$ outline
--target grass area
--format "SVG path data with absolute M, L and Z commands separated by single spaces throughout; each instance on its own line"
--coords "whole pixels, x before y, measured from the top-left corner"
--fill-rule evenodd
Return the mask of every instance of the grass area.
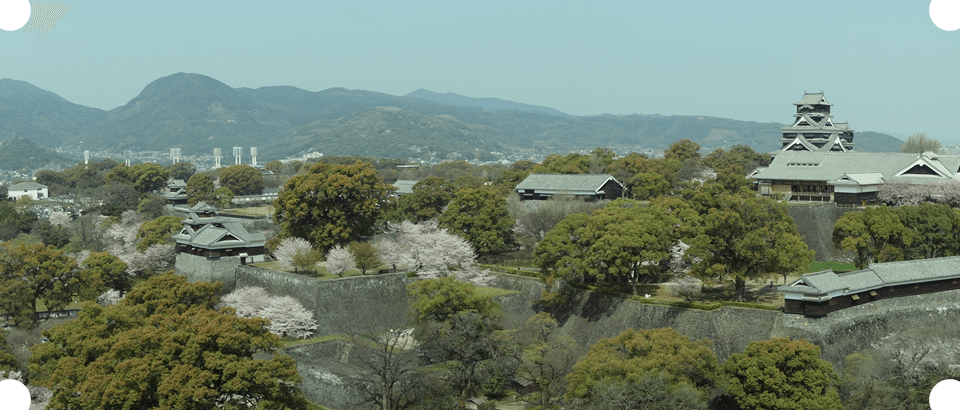
M 857 269 L 855 263 L 829 262 L 812 262 L 810 266 L 806 273 L 818 272 L 824 270 L 831 269 L 835 272 L 839 273 L 852 271 Z
M 480 295 L 490 297 L 494 297 L 513 294 L 517 294 L 521 293 L 520 291 L 503 289 L 494 287 L 482 287 L 478 286 L 476 289 Z
M 273 214 L 274 210 L 273 206 L 269 206 L 250 207 L 226 209 L 221 212 L 224 214 L 228 214 L 241 215 L 253 217 L 262 217 Z

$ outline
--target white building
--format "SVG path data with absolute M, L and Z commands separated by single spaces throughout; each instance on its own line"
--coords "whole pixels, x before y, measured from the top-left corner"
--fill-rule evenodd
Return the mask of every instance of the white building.
M 29 196 L 30 198 L 35 200 L 47 198 L 49 195 L 47 186 L 34 182 L 21 182 L 8 187 L 8 197 L 16 200 L 24 196 Z

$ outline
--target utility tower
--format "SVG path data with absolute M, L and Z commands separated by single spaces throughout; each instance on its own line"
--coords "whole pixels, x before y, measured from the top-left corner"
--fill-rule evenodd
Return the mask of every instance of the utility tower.
M 235 165 L 241 165 L 242 161 L 242 147 L 233 147 L 233 152 L 235 159 Z
M 180 158 L 180 154 L 181 150 L 180 148 L 171 148 L 170 151 L 170 155 L 172 162 L 172 164 L 177 164 Z
M 213 150 L 213 154 L 215 161 L 215 168 L 220 168 L 221 166 L 222 149 L 220 148 L 214 148 Z
M 84 153 L 84 164 L 87 165 L 89 164 L 89 150 L 85 150 Z
M 125 150 L 124 153 L 124 158 L 125 164 L 127 167 L 131 166 L 132 152 L 131 150 Z
M 251 162 L 251 166 L 252 166 L 256 167 L 257 161 L 257 147 L 251 147 L 250 149 L 250 153 L 252 158 Z

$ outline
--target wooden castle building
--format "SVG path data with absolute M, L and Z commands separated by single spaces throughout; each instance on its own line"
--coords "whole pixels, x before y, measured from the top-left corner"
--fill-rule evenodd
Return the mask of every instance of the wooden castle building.
M 215 259 L 234 256 L 240 257 L 241 263 L 249 263 L 260 262 L 264 261 L 264 247 L 266 239 L 262 233 L 251 233 L 246 230 L 241 223 L 228 220 L 218 215 L 215 208 L 202 201 L 189 209 L 178 208 L 178 210 L 187 212 L 188 216 L 183 221 L 183 227 L 180 232 L 171 237 L 176 241 L 176 252 L 206 257 L 208 259 Z
M 960 256 L 871 264 L 866 269 L 845 273 L 836 273 L 830 270 L 802 275 L 799 279 L 777 289 L 784 294 L 784 314 L 800 314 L 813 317 L 822 316 L 846 308 L 882 299 L 960 289 L 960 270 L 956 269 L 960 261 Z
M 930 152 L 922 153 L 882 153 L 853 151 L 854 130 L 847 124 L 833 122 L 830 112 L 831 104 L 826 101 L 822 93 L 805 93 L 800 102 L 794 103 L 797 111 L 792 125 L 782 128 L 781 149 L 774 153 L 770 166 L 758 168 L 746 176 L 756 181 L 758 191 L 761 195 L 774 196 L 789 202 L 834 202 L 841 205 L 856 206 L 877 204 L 880 186 L 888 182 L 901 181 L 919 185 L 932 182 L 959 180 L 960 155 L 943 155 Z

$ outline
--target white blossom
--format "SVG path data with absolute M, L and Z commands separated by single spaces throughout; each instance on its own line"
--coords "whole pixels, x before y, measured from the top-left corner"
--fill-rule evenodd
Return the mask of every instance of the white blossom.
M 97 298 L 97 303 L 102 306 L 109 306 L 116 305 L 122 298 L 120 291 L 113 289 L 109 289 Z
M 690 275 L 684 275 L 676 280 L 674 285 L 672 287 L 672 296 L 684 298 L 687 302 L 692 302 L 694 298 L 702 292 L 702 281 Z
M 356 268 L 355 259 L 349 250 L 339 245 L 337 245 L 330 249 L 326 257 L 325 266 L 330 273 L 342 277 L 345 271 Z
M 289 296 L 273 297 L 262 288 L 256 287 L 245 287 L 236 290 L 226 295 L 221 299 L 222 303 L 235 309 L 238 316 L 247 318 L 260 317 L 269 320 L 268 330 L 282 337 L 306 338 L 310 336 L 317 327 L 312 313 L 304 308 L 295 298 Z
M 72 217 L 69 213 L 62 211 L 52 211 L 49 217 L 49 221 L 52 225 L 60 227 L 64 227 L 68 225 L 72 222 Z
M 295 237 L 291 237 L 282 240 L 272 254 L 279 264 L 286 269 L 290 269 L 294 268 L 294 256 L 301 252 L 312 250 L 312 245 L 305 239 Z

